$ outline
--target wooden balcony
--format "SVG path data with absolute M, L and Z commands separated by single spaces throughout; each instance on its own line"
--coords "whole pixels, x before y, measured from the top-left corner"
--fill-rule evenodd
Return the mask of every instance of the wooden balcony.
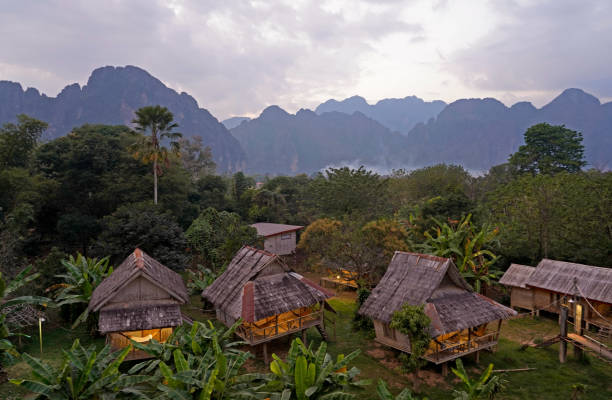
M 236 334 L 251 345 L 254 345 L 270 341 L 283 336 L 298 332 L 311 327 L 323 324 L 324 309 L 315 310 L 303 315 L 294 313 L 290 317 L 286 317 L 288 313 L 283 314 L 279 317 L 278 315 L 261 322 L 257 322 L 248 324 L 243 324 L 236 329 Z
M 498 341 L 499 331 L 493 331 L 480 335 L 469 335 L 467 336 L 459 334 L 452 338 L 442 341 L 433 340 L 428 351 L 423 358 L 436 364 L 440 364 L 478 351 L 492 348 L 497 345 Z

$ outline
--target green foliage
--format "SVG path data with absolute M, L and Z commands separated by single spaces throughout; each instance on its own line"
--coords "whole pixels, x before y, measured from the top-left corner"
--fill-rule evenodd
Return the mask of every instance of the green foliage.
M 90 315 L 87 306 L 96 287 L 107 277 L 112 273 L 113 267 L 109 265 L 109 258 L 105 257 L 100 259 L 92 258 L 87 258 L 79 253 L 75 259 L 71 254 L 68 259 L 61 260 L 61 263 L 65 270 L 63 274 L 55 275 L 63 282 L 50 289 L 57 289 L 55 296 L 55 300 L 59 307 L 76 305 L 78 310 L 82 310 L 79 316 L 73 321 L 72 328 L 73 329 L 80 324 L 88 322 L 92 331 L 94 329 L 95 319 L 90 319 Z
M 480 377 L 474 380 L 471 379 L 466 371 L 460 358 L 456 360 L 457 369 L 453 368 L 452 371 L 462 382 L 464 386 L 464 390 L 453 390 L 454 400 L 465 400 L 492 399 L 496 397 L 504 388 L 506 381 L 502 379 L 499 375 L 492 376 L 493 364 L 490 364 L 481 375 Z
M 489 284 L 499 275 L 499 271 L 494 271 L 493 267 L 499 258 L 489 249 L 495 244 L 499 229 L 485 225 L 479 230 L 471 221 L 471 215 L 467 215 L 459 221 L 454 221 L 449 224 L 434 220 L 438 226 L 434 232 L 425 232 L 426 241 L 422 246 L 425 253 L 453 259 L 463 277 L 467 278 L 474 286 L 476 291 L 480 292 L 483 283 Z
M 0 169 L 12 167 L 27 167 L 30 161 L 30 156 L 42 134 L 47 129 L 48 124 L 23 114 L 17 115 L 17 124 L 10 123 L 4 124 L 0 130 Z
M 173 120 L 173 114 L 165 107 L 157 105 L 155 106 L 145 106 L 135 111 L 136 117 L 132 122 L 136 127 L 137 131 L 143 133 L 139 141 L 132 146 L 133 156 L 146 164 L 153 163 L 154 189 L 154 204 L 158 204 L 157 184 L 158 176 L 163 173 L 162 165 L 168 166 L 170 159 L 170 154 L 179 155 L 180 147 L 178 139 L 182 137 L 181 133 L 172 131 L 179 126 Z M 170 151 L 161 144 L 165 140 L 169 141 Z
M 148 376 L 122 374 L 119 370 L 120 365 L 131 349 L 127 347 L 121 351 L 113 353 L 108 345 L 98 352 L 93 345 L 87 348 L 83 347 L 77 338 L 69 351 L 63 351 L 62 364 L 58 367 L 24 353 L 23 358 L 31 369 L 31 379 L 10 380 L 14 384 L 22 386 L 36 395 L 35 399 L 74 400 L 137 398 L 143 396 L 138 388 L 152 379 Z
M 214 175 L 217 166 L 213 160 L 211 148 L 203 146 L 202 140 L 202 136 L 194 136 L 190 138 L 182 138 L 179 140 L 180 156 L 184 169 L 188 172 L 192 180 L 196 181 L 204 176 L 210 175 Z
M 409 370 L 418 369 L 425 363 L 421 358 L 424 354 L 431 340 L 429 332 L 431 320 L 424 312 L 424 305 L 413 306 L 406 303 L 399 310 L 394 313 L 390 324 L 391 328 L 396 329 L 403 334 L 409 337 L 410 341 L 410 347 L 411 351 L 408 357 L 405 357 L 403 361 L 404 367 Z
M 228 329 L 217 329 L 209 321 L 207 325 L 197 321 L 191 326 L 183 325 L 175 330 L 164 344 L 153 340 L 148 343 L 132 342 L 136 348 L 150 354 L 155 358 L 134 365 L 129 371 L 130 374 L 136 373 L 153 374 L 157 383 L 154 389 L 162 393 L 160 398 L 179 399 L 219 399 L 252 398 L 257 388 L 263 384 L 265 376 L 260 374 L 241 374 L 241 368 L 251 355 L 236 348 L 243 343 L 233 341 L 233 334 L 240 321 Z
M 188 279 L 187 286 L 192 294 L 199 294 L 210 285 L 214 282 L 218 275 L 214 273 L 208 268 L 206 268 L 200 264 L 197 264 L 195 269 L 187 269 Z
M 347 167 L 339 168 L 330 168 L 326 170 L 324 175 L 320 174 L 313 180 L 309 188 L 311 205 L 319 215 L 336 218 L 341 218 L 346 215 L 365 220 L 370 220 L 381 216 L 389 210 L 388 197 L 388 180 L 373 172 L 368 170 L 362 166 L 356 170 Z
M 102 231 L 93 249 L 94 253 L 98 255 L 110 255 L 111 262 L 115 263 L 120 262 L 136 248 L 140 248 L 163 264 L 175 270 L 183 270 L 187 265 L 187 259 L 184 253 L 187 245 L 182 229 L 176 222 L 170 212 L 163 212 L 148 201 L 143 203 L 129 204 L 121 207 L 110 215 L 103 218 L 102 225 Z
M 219 212 L 213 208 L 206 208 L 192 223 L 186 232 L 186 238 L 189 245 L 192 250 L 206 267 L 216 272 L 220 271 L 233 257 L 237 251 L 245 244 L 250 245 L 254 244 L 258 241 L 256 229 L 243 223 L 238 214 L 224 211 Z
M 272 375 L 268 383 L 260 390 L 273 400 L 286 399 L 311 400 L 322 399 L 336 399 L 341 400 L 354 398 L 355 396 L 346 392 L 351 387 L 359 387 L 370 384 L 369 381 L 356 381 L 355 379 L 360 370 L 354 367 L 348 369 L 348 363 L 360 354 L 358 349 L 345 357 L 340 353 L 335 361 L 327 352 L 327 343 L 322 341 L 317 350 L 313 351 L 311 346 L 307 347 L 297 338 L 292 341 L 287 357 L 284 361 L 274 354 L 272 356 L 274 360 L 269 364 Z
M 535 265 L 544 257 L 602 266 L 612 266 L 612 258 L 609 250 L 612 246 L 612 227 L 610 219 L 603 216 L 612 215 L 612 174 L 592 170 L 587 172 L 573 173 L 558 173 L 553 176 L 543 175 L 524 175 L 506 185 L 500 187 L 491 194 L 486 204 L 491 214 L 490 218 L 498 223 L 501 231 L 500 240 L 500 248 L 508 259 Z
M 372 331 L 374 327 L 372 320 L 368 317 L 359 314 L 359 310 L 364 303 L 371 294 L 371 290 L 364 285 L 359 283 L 357 291 L 357 307 L 353 317 L 353 321 L 352 322 L 355 329 L 360 330 L 368 331 Z
M 7 308 L 13 306 L 21 304 L 29 304 L 47 306 L 52 301 L 46 297 L 34 296 L 22 296 L 14 297 L 13 295 L 25 286 L 39 277 L 39 273 L 30 274 L 32 267 L 28 266 L 16 275 L 14 279 L 7 283 L 0 271 L 0 375 L 3 371 L 3 367 L 8 364 L 14 361 L 14 357 L 19 355 L 9 338 L 14 336 L 6 322 L 6 316 Z
M 375 283 L 383 274 L 395 251 L 401 251 L 410 250 L 407 242 L 408 234 L 404 227 L 395 220 L 383 219 L 372 221 L 362 226 L 357 222 L 348 219 L 343 222 L 331 219 L 324 218 L 315 221 L 302 233 L 298 247 L 308 255 L 310 263 L 318 264 L 333 270 L 346 269 L 356 274 L 356 279 L 364 282 L 369 286 Z
M 389 390 L 386 383 L 381 379 L 379 379 L 377 387 L 377 393 L 380 400 L 418 400 L 417 396 L 413 396 L 412 392 L 408 388 L 404 388 L 397 396 L 393 396 Z M 427 400 L 425 397 L 423 400 Z
M 518 151 L 509 157 L 509 163 L 517 169 L 519 173 L 542 174 L 552 174 L 562 172 L 577 172 L 586 165 L 584 158 L 584 147 L 582 143 L 582 134 L 578 132 L 568 129 L 563 126 L 553 126 L 546 123 L 541 123 L 532 126 L 524 133 L 525 145 L 520 146 Z

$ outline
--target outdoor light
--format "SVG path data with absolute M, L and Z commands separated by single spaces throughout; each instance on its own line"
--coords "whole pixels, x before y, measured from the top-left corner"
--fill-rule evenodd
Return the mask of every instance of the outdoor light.
M 42 333 L 42 322 L 46 321 L 44 317 L 39 317 L 38 322 L 39 320 L 39 337 L 40 351 L 41 355 L 43 352 Z

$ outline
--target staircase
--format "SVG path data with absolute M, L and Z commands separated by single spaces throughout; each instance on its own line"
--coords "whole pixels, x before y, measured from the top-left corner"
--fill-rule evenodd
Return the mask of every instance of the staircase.
M 324 341 L 328 342 L 329 340 L 329 336 L 327 332 L 322 325 L 318 324 L 320 325 L 316 325 L 316 328 L 321 335 L 324 340 Z

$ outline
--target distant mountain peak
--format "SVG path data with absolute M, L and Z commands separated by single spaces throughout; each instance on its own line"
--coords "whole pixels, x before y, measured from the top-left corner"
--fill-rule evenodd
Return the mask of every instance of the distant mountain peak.
M 271 118 L 286 117 L 290 116 L 290 114 L 280 107 L 276 105 L 273 105 L 266 107 L 261 113 L 259 117 L 264 119 L 267 118 Z
M 555 104 L 574 105 L 599 105 L 601 104 L 599 99 L 581 89 L 575 88 L 567 88 L 562 93 L 549 103 L 549 105 Z
M 319 105 L 315 111 L 319 115 L 330 112 L 342 112 L 350 115 L 356 112 L 360 112 L 367 117 L 377 121 L 384 126 L 393 131 L 399 132 L 406 135 L 416 124 L 425 122 L 439 114 L 447 104 L 442 101 L 438 100 L 431 102 L 427 102 L 415 96 L 407 96 L 403 98 L 390 98 L 379 100 L 376 104 L 372 105 L 368 104 L 364 98 L 356 95 L 345 99 L 341 101 L 331 99 Z

